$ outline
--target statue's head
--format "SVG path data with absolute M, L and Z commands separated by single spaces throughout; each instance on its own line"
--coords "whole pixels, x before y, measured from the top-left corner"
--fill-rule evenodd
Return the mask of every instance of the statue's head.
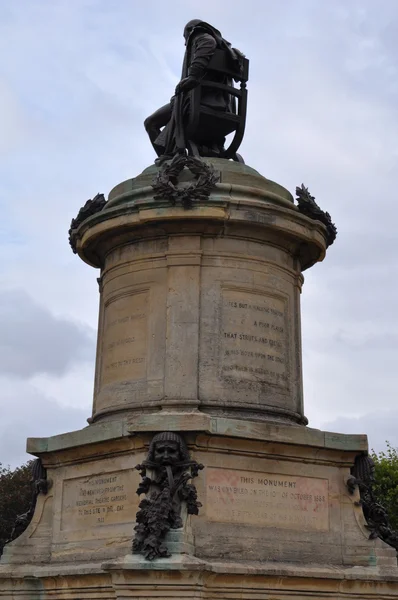
M 202 21 L 198 19 L 196 19 L 189 21 L 185 26 L 183 35 L 185 40 L 185 43 L 187 43 L 188 39 L 194 28 L 194 27 L 199 25 Z
M 151 442 L 148 454 L 148 460 L 150 461 L 164 466 L 171 465 L 189 460 L 189 453 L 184 441 L 181 436 L 173 432 L 165 432 L 155 435 Z
M 187 44 L 189 38 L 194 28 L 200 28 L 209 33 L 217 37 L 221 37 L 221 33 L 215 28 L 209 24 L 199 19 L 193 19 L 186 24 L 183 35 L 185 40 L 185 44 Z

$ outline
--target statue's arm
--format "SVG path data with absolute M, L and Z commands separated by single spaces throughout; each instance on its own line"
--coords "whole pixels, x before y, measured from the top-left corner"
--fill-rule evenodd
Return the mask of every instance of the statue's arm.
M 216 49 L 216 40 L 210 35 L 205 33 L 196 36 L 193 41 L 192 55 L 192 59 L 188 69 L 188 76 L 193 77 L 198 80 L 202 79 L 206 72 L 206 68 Z
M 198 85 L 200 81 L 205 75 L 207 66 L 216 49 L 217 45 L 215 40 L 211 35 L 204 33 L 206 34 L 199 34 L 192 40 L 192 56 L 190 64 L 188 68 L 188 76 L 180 81 L 176 88 L 175 93 L 177 95 L 184 91 L 188 91 Z

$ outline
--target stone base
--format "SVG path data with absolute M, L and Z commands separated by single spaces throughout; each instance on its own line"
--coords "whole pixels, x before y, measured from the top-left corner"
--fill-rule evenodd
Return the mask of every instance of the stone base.
M 130 556 L 112 563 L 91 563 L 75 566 L 9 567 L 0 565 L 0 597 L 9 600 L 40 600 L 50 598 L 54 600 L 125 600 L 132 598 L 141 600 L 175 598 L 183 600 L 289 600 L 319 599 L 342 600 L 354 599 L 375 600 L 390 600 L 398 597 L 398 575 L 376 567 L 331 568 L 315 566 L 302 567 L 289 564 L 275 564 L 210 562 L 184 556 L 161 559 L 152 563 Z
M 367 450 L 366 436 L 334 434 L 308 428 L 219 418 L 197 413 L 163 413 L 94 424 L 80 431 L 49 438 L 28 440 L 28 450 L 42 458 L 51 482 L 49 494 L 39 496 L 33 521 L 21 536 L 5 548 L 0 567 L 0 598 L 39 599 L 182 598 L 252 599 L 267 598 L 398 598 L 398 571 L 395 551 L 379 540 L 370 540 L 357 494 L 349 495 L 345 484 L 356 455 Z M 135 492 L 140 478 L 134 467 L 146 456 L 152 435 L 159 430 L 177 431 L 184 435 L 193 459 L 205 465 L 195 482 L 202 507 L 199 516 L 188 519 L 183 530 L 170 531 L 168 542 L 173 557 L 149 562 L 130 551 L 139 499 Z
M 328 232 L 323 224 L 300 213 L 288 191 L 245 165 L 225 160 L 210 160 L 220 179 L 209 195 L 188 208 L 154 196 L 152 181 L 157 172 L 155 165 L 113 189 L 104 208 L 82 221 L 73 232 L 73 247 L 84 261 L 101 269 L 99 325 L 93 413 L 88 428 L 63 435 L 28 441 L 28 452 L 41 458 L 50 484 L 47 495 L 39 495 L 33 518 L 25 533 L 5 547 L 0 566 L 0 600 L 115 600 L 165 598 L 235 600 L 398 598 L 398 570 L 395 550 L 378 540 L 370 540 L 357 493 L 350 495 L 345 485 L 356 456 L 367 451 L 367 437 L 334 434 L 304 427 L 301 362 L 300 295 L 304 271 L 325 257 Z M 205 466 L 195 481 L 201 507 L 199 516 L 185 519 L 180 530 L 170 531 L 165 541 L 173 556 L 151 562 L 130 553 L 139 498 L 136 493 L 140 477 L 134 467 L 146 458 L 152 436 L 161 430 L 183 434 L 192 459 Z M 196 185 L 193 173 L 184 171 L 178 185 Z

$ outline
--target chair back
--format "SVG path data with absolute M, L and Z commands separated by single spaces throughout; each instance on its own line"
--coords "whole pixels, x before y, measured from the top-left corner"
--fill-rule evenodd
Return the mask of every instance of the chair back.
M 248 81 L 249 73 L 249 60 L 243 56 L 242 60 L 239 63 L 232 60 L 231 56 L 228 51 L 216 49 L 207 67 L 207 71 L 213 71 L 218 73 L 222 73 L 238 81 L 246 83 Z
M 230 53 L 224 50 L 217 49 L 207 65 L 206 72 L 209 76 L 204 78 L 190 93 L 190 109 L 188 121 L 184 127 L 184 134 L 189 153 L 194 153 L 198 144 L 211 145 L 212 141 L 217 141 L 221 140 L 231 133 L 235 132 L 233 140 L 229 146 L 223 153 L 222 158 L 234 158 L 243 138 L 246 118 L 247 96 L 246 84 L 249 73 L 249 61 L 244 57 L 238 62 L 232 59 Z M 213 90 L 228 95 L 232 98 L 230 110 L 223 111 L 212 108 L 202 103 L 203 90 Z M 211 73 L 221 74 L 231 81 L 222 83 L 211 80 Z M 239 82 L 241 87 L 234 87 L 232 79 Z

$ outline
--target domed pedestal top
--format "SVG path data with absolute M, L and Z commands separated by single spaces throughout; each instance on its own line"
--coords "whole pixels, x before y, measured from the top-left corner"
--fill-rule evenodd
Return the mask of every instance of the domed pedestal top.
M 250 235 L 279 246 L 287 246 L 300 262 L 302 271 L 325 257 L 326 241 L 326 229 L 322 223 L 305 217 L 298 210 L 289 191 L 280 185 L 265 178 L 249 166 L 223 159 L 204 159 L 205 163 L 210 164 L 216 171 L 218 180 L 208 197 L 193 201 L 189 209 L 178 202 L 174 205 L 166 198 L 156 197 L 153 184 L 159 169 L 153 164 L 136 177 L 120 183 L 111 190 L 104 209 L 85 220 L 77 230 L 76 240 L 77 252 L 82 259 L 93 266 L 100 267 L 104 266 L 104 256 L 115 243 L 123 243 L 146 236 L 153 237 L 163 233 L 191 231 L 203 232 L 208 231 L 211 224 L 213 234 L 217 235 L 247 226 L 251 228 Z M 177 187 L 183 188 L 195 181 L 195 175 L 186 168 L 178 177 Z

